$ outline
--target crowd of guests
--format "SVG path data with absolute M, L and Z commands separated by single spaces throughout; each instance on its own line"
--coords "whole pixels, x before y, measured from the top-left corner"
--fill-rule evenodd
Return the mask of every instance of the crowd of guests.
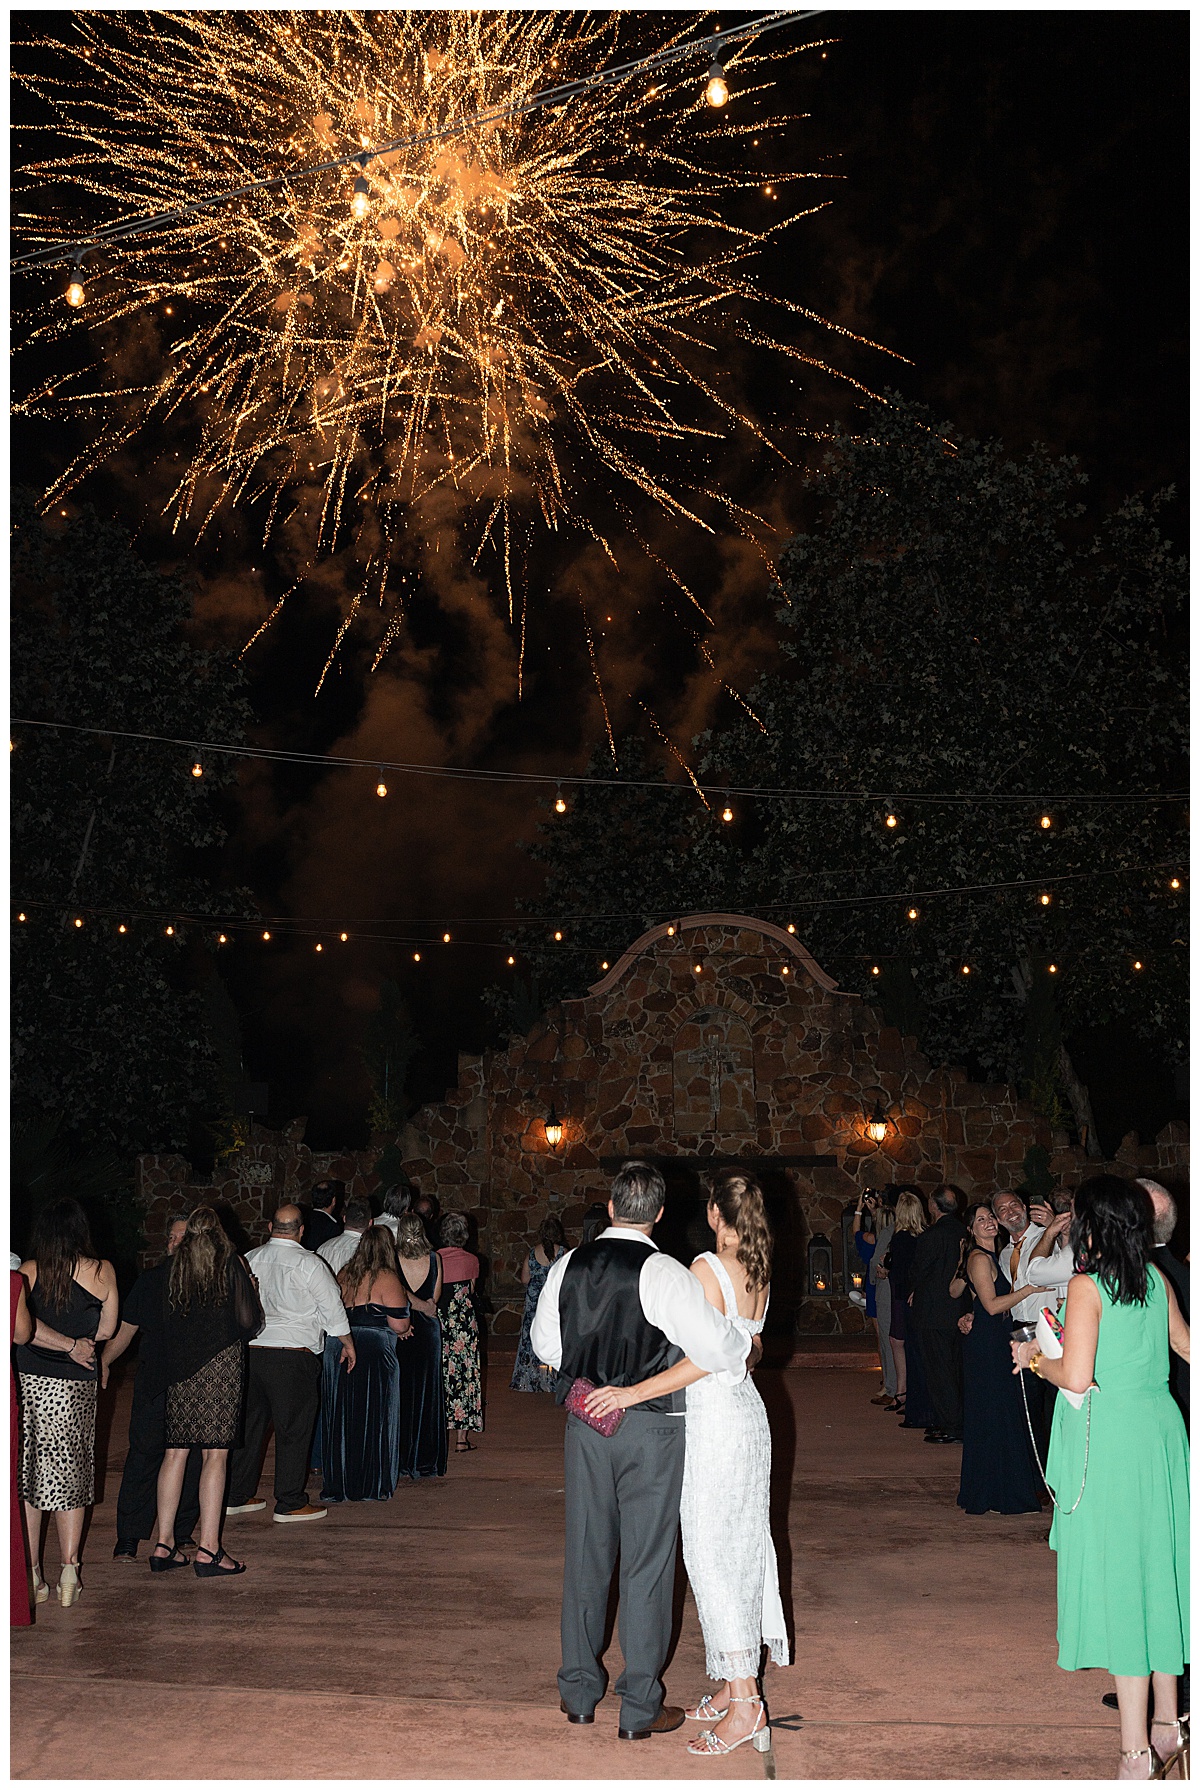
M 873 1402 L 900 1414 L 903 1428 L 923 1428 L 926 1442 L 963 1446 L 958 1503 L 968 1514 L 1053 1512 L 1049 1542 L 1057 1555 L 1059 1664 L 1066 1670 L 1106 1668 L 1116 1681 L 1104 1701 L 1118 1710 L 1122 1734 L 1118 1778 L 1134 1780 L 1188 1772 L 1190 1299 L 1188 1262 L 1169 1249 L 1179 1217 L 1170 1191 L 1151 1180 L 1096 1176 L 1075 1191 L 1032 1202 L 1015 1190 L 969 1206 L 960 1189 L 943 1183 L 922 1199 L 914 1187 L 864 1195 L 856 1208 L 853 1235 L 870 1286 L 889 1288 L 888 1316 L 882 1320 L 878 1290 L 866 1309 L 876 1322 L 885 1385 Z
M 191 1565 L 199 1577 L 237 1576 L 246 1568 L 222 1546 L 224 1519 L 266 1510 L 258 1491 L 268 1434 L 274 1431 L 274 1521 L 291 1525 L 327 1517 L 331 1504 L 391 1498 L 399 1482 L 445 1474 L 450 1440 L 467 1453 L 484 1424 L 477 1293 L 480 1271 L 466 1219 L 407 1187 L 386 1189 L 379 1214 L 329 1181 L 314 1190 L 311 1213 L 289 1203 L 276 1209 L 266 1243 L 241 1255 L 217 1211 L 202 1204 L 170 1225 L 165 1259 L 139 1275 L 122 1305 L 112 1264 L 98 1256 L 79 1202 L 65 1198 L 46 1204 L 36 1219 L 27 1260 L 11 1273 L 11 1336 L 14 1343 L 12 1621 L 29 1622 L 31 1604 L 49 1599 L 43 1561 L 45 1518 L 53 1514 L 60 1564 L 57 1599 L 68 1608 L 81 1595 L 80 1552 L 87 1510 L 94 1500 L 97 1398 L 117 1360 L 138 1339 L 127 1455 L 117 1502 L 116 1559 L 136 1559 L 140 1543 L 150 1539 L 149 1568 L 158 1574 Z M 308 1490 L 314 1469 L 322 1481 L 315 1499 Z

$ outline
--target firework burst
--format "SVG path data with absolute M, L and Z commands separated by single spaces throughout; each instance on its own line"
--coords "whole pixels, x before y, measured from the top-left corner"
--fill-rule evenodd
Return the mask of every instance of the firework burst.
M 706 104 L 703 58 L 586 91 L 561 106 L 517 113 L 541 88 L 591 74 L 615 57 L 620 15 L 402 10 L 370 13 L 194 10 L 78 14 L 73 41 L 52 46 L 70 65 L 24 78 L 52 115 L 57 153 L 26 168 L 19 214 L 25 248 L 53 247 L 142 212 L 177 214 L 152 234 L 106 243 L 84 268 L 85 304 L 44 297 L 28 336 L 32 344 L 90 329 L 95 350 L 86 369 L 44 381 L 20 406 L 29 415 L 85 415 L 91 440 L 47 494 L 58 501 L 129 439 L 174 421 L 184 426 L 188 450 L 166 513 L 199 534 L 232 505 L 259 505 L 267 540 L 290 526 L 311 559 L 350 549 L 358 587 L 337 642 L 368 595 L 387 610 L 380 655 L 400 624 L 399 584 L 420 540 L 452 524 L 471 558 L 497 553 L 511 619 L 522 598 L 515 573 L 535 529 L 582 531 L 611 554 L 609 519 L 635 535 L 638 493 L 685 523 L 753 532 L 757 521 L 724 497 L 713 468 L 732 434 L 762 429 L 731 400 L 721 349 L 734 342 L 811 359 L 754 320 L 764 301 L 748 264 L 795 216 L 752 230 L 726 215 L 739 190 L 778 193 L 795 175 L 751 164 L 789 121 L 770 115 L 773 62 L 797 51 L 765 37 L 727 52 L 734 105 L 717 114 Z M 307 175 L 320 162 L 511 107 L 513 114 L 355 166 Z M 167 323 L 160 359 L 131 373 L 122 334 L 151 307 Z M 239 185 L 280 175 L 284 183 L 209 212 L 187 208 Z M 811 319 L 804 307 L 774 298 L 768 303 Z M 693 15 L 667 43 L 697 34 Z

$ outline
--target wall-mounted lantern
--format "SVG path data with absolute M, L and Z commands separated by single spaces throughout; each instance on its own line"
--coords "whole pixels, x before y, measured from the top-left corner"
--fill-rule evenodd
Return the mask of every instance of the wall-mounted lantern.
M 822 1233 L 811 1236 L 807 1251 L 807 1292 L 810 1297 L 830 1297 L 833 1292 L 833 1265 L 831 1243 Z
M 553 1102 L 544 1124 L 545 1137 L 549 1149 L 553 1151 L 557 1149 L 561 1141 L 563 1133 L 563 1126 L 557 1115 Z
M 865 1098 L 863 1104 L 864 1131 L 868 1139 L 878 1147 L 882 1147 L 894 1125 L 894 1121 L 889 1118 L 884 1101 L 884 1091 L 880 1088 L 875 1089 L 876 1098 L 869 1110 Z

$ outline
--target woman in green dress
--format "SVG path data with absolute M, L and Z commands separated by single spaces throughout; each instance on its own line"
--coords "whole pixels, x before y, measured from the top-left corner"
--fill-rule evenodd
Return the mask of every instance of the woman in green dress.
M 1056 1400 L 1046 1476 L 1056 1502 L 1049 1543 L 1057 1554 L 1059 1665 L 1067 1670 L 1105 1668 L 1114 1675 L 1120 1716 L 1122 1779 L 1149 1779 L 1180 1763 L 1186 1734 L 1177 1720 L 1177 1678 L 1189 1656 L 1189 1465 L 1183 1420 L 1168 1388 L 1169 1349 L 1190 1360 L 1190 1338 L 1172 1289 L 1149 1259 L 1154 1246 L 1151 1202 L 1140 1186 L 1102 1175 L 1082 1184 L 1076 1192 L 1070 1242 L 1078 1270 L 1068 1285 L 1061 1359 L 1042 1355 L 1034 1341 L 1013 1342 L 1014 1373 L 1026 1366 L 1065 1391 L 1084 1396 L 1081 1409 L 1062 1396 Z M 1151 1677 L 1154 1690 L 1154 1722 L 1147 1723 Z

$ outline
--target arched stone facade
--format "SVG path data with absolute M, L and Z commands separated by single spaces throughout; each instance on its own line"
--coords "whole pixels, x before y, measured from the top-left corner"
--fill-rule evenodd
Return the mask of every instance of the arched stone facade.
M 515 1272 L 548 1212 L 560 1216 L 572 1242 L 587 1204 L 605 1197 L 612 1168 L 629 1156 L 648 1156 L 660 1163 L 669 1184 L 674 1248 L 703 1246 L 699 1175 L 704 1168 L 735 1162 L 752 1167 L 765 1180 L 779 1236 L 776 1283 L 804 1332 L 862 1329 L 862 1313 L 846 1298 L 840 1218 L 860 1189 L 904 1181 L 929 1186 L 946 1179 L 979 1196 L 1020 1182 L 1025 1152 L 1036 1142 L 1051 1150 L 1051 1169 L 1067 1185 L 1104 1166 L 1067 1147 L 1009 1086 L 972 1084 L 960 1068 L 932 1068 L 914 1040 L 885 1025 L 873 1005 L 839 989 L 794 936 L 769 922 L 738 915 L 702 914 L 646 932 L 583 998 L 563 1002 L 508 1047 L 461 1058 L 458 1087 L 416 1114 L 399 1139 L 408 1174 L 449 1208 L 475 1215 L 481 1250 L 489 1257 L 497 1339 L 517 1329 L 522 1296 Z M 349 1156 L 309 1153 L 297 1138 L 294 1166 L 272 1162 L 272 1187 L 296 1198 L 321 1174 L 337 1174 L 365 1192 L 375 1185 L 369 1168 L 379 1148 Z M 1154 1148 L 1123 1147 L 1116 1172 L 1186 1180 L 1186 1127 L 1170 1126 Z M 834 1260 L 834 1289 L 818 1297 L 805 1285 L 805 1248 L 817 1232 L 831 1240 Z M 888 1135 L 880 1145 L 866 1131 L 877 1101 L 888 1117 Z M 553 1105 L 564 1129 L 557 1150 L 547 1145 L 545 1121 Z M 177 1160 L 143 1158 L 143 1191 L 156 1163 Z

